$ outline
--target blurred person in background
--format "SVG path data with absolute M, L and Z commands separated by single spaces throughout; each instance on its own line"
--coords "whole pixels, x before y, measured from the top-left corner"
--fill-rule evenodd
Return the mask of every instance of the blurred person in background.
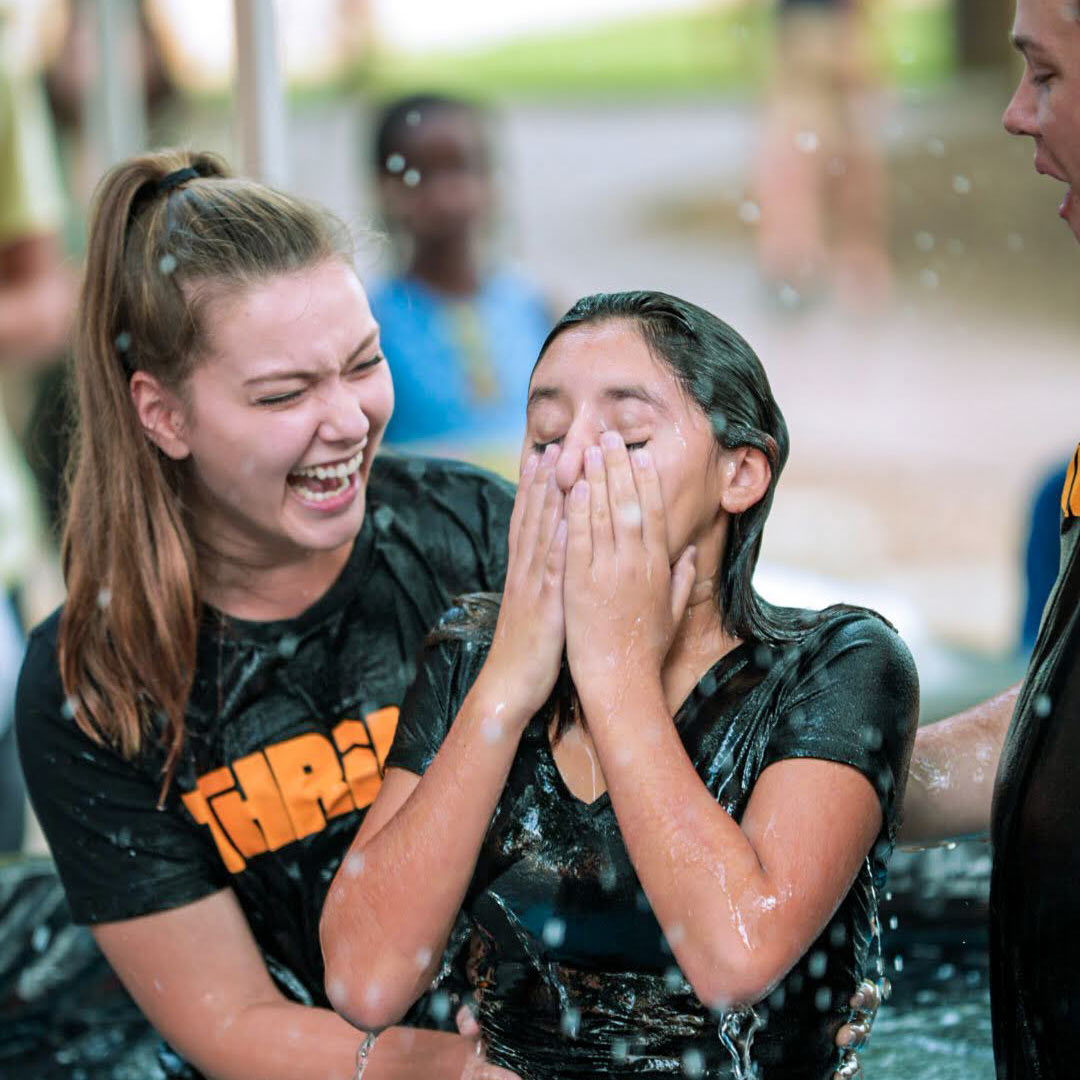
M 1080 802 L 1075 791 L 1080 756 L 1080 446 L 1068 466 L 1060 499 L 1060 561 L 1057 579 L 1044 610 L 1025 681 L 988 701 L 919 731 L 914 749 L 901 843 L 930 843 L 989 832 L 993 847 L 990 914 L 991 986 L 995 1059 L 1002 1080 L 1064 1080 L 1075 1075 L 1075 1043 L 1080 1015 L 1080 843 Z M 1076 0 L 1018 0 L 1012 38 L 1024 61 L 1024 73 L 1003 118 L 1008 132 L 1034 140 L 1034 169 L 1067 185 L 1058 213 L 1080 241 L 1080 10 Z
M 0 7 L 0 852 L 18 851 L 23 842 L 25 797 L 16 757 L 12 717 L 16 674 L 22 657 L 24 625 L 37 620 L 59 596 L 52 553 L 42 524 L 38 494 L 23 454 L 8 423 L 3 390 L 7 389 L 17 398 L 25 380 L 58 357 L 68 342 L 75 300 L 75 279 L 63 263 L 60 237 L 66 209 L 59 180 L 53 132 L 40 81 L 31 73 L 21 70 L 8 50 Z
M 761 272 L 780 302 L 789 308 L 831 292 L 852 307 L 877 306 L 891 294 L 892 270 L 888 249 L 887 181 L 873 115 L 874 95 L 880 85 L 869 34 L 866 0 L 779 0 L 774 70 L 763 134 L 753 173 L 753 195 L 759 205 L 758 255 Z
M 552 321 L 552 312 L 539 290 L 508 266 L 490 257 L 490 242 L 496 198 L 489 116 L 481 106 L 441 94 L 418 94 L 388 103 L 377 118 L 372 155 L 379 202 L 404 269 L 371 287 L 371 308 L 381 327 L 383 346 L 394 368 L 396 405 L 387 433 L 387 442 L 447 441 L 457 445 L 489 442 L 516 446 L 520 436 L 520 413 L 533 363 Z

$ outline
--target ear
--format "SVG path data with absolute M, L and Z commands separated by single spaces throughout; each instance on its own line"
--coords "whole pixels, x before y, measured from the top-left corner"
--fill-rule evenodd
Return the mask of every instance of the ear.
M 760 449 L 744 446 L 725 454 L 723 465 L 725 487 L 721 497 L 721 507 L 730 514 L 741 513 L 755 505 L 765 495 L 771 480 L 771 467 L 765 454 Z
M 175 460 L 181 460 L 189 456 L 190 449 L 185 436 L 186 429 L 183 406 L 178 397 L 151 375 L 143 371 L 136 371 L 130 379 L 130 392 L 135 409 L 144 432 L 167 456 Z

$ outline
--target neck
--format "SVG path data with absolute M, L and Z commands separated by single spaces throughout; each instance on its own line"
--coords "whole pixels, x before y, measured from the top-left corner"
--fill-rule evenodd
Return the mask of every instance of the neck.
M 662 673 L 662 681 L 670 703 L 674 709 L 716 661 L 740 644 L 739 638 L 724 631 L 722 614 L 717 610 L 713 596 L 714 579 L 710 578 L 698 578 L 693 588 L 688 606 L 667 654 Z
M 229 616 L 250 621 L 271 621 L 296 617 L 321 598 L 339 576 L 349 557 L 354 540 L 328 552 L 299 550 L 271 560 L 263 553 L 200 549 L 201 598 L 206 602 Z
M 465 297 L 473 295 L 479 287 L 480 274 L 472 244 L 466 234 L 445 241 L 417 247 L 408 270 L 409 275 L 419 280 L 437 292 L 452 296 Z

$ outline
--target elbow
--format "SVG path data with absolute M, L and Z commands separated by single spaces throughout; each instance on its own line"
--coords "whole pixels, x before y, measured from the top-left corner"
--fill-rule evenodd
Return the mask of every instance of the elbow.
M 333 962 L 327 958 L 324 985 L 326 996 L 335 1011 L 356 1027 L 368 1031 L 378 1031 L 396 1024 L 403 1018 L 411 1003 L 404 995 L 393 993 L 387 980 L 382 979 L 370 964 L 365 964 L 362 971 L 356 966 Z
M 762 1000 L 778 985 L 791 967 L 791 958 L 774 955 L 771 950 L 758 943 L 758 947 L 741 949 L 737 955 L 702 952 L 683 967 L 686 979 L 698 1000 L 713 1011 L 724 1011 L 736 1007 L 753 1005 Z

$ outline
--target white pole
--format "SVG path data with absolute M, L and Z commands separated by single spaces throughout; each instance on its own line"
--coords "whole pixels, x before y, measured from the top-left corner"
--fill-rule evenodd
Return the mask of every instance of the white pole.
M 147 138 L 144 75 L 134 0 L 90 0 L 89 13 L 95 14 L 96 75 L 86 102 L 86 129 L 89 145 L 95 157 L 94 175 L 120 160 L 145 149 Z
M 289 176 L 286 143 L 286 121 L 283 82 L 279 61 L 274 0 L 234 0 L 236 31 L 236 129 L 240 169 L 244 174 L 278 187 L 287 187 Z

